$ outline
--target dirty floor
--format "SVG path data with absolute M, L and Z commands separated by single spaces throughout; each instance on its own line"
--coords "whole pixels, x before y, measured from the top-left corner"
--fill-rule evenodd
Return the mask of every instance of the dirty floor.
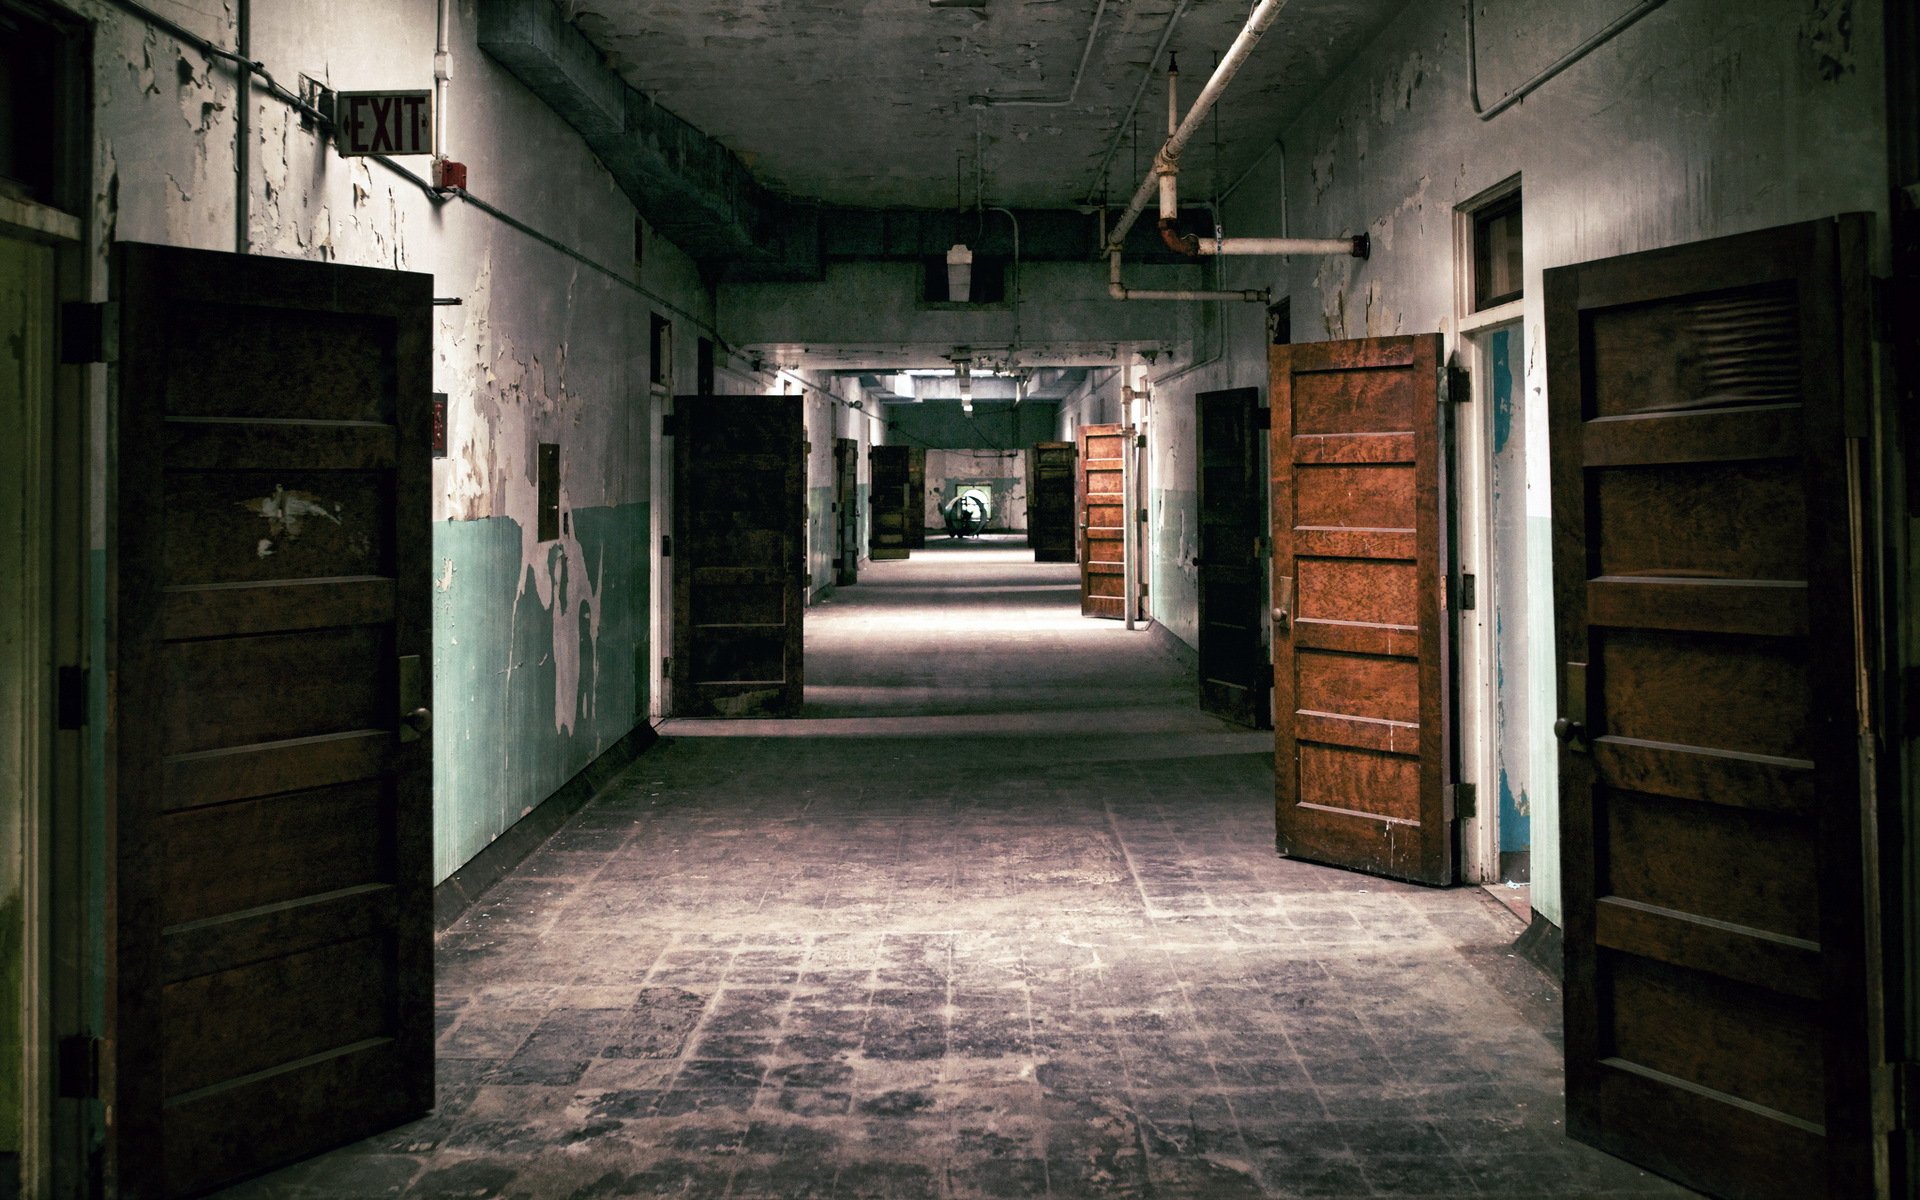
M 667 722 L 664 739 L 439 939 L 439 1108 L 428 1118 L 223 1193 L 231 1198 L 978 1197 L 1676 1196 L 1685 1192 L 1563 1137 L 1556 987 L 1509 950 L 1521 924 L 1481 888 L 1430 890 L 1277 858 L 1272 848 L 1270 734 L 1238 730 L 1197 713 L 1183 669 L 1150 634 L 1078 617 L 1074 566 L 1034 565 L 1025 549 L 994 542 L 952 548 L 939 538 L 907 562 L 877 564 L 808 615 L 808 716 L 790 722 Z

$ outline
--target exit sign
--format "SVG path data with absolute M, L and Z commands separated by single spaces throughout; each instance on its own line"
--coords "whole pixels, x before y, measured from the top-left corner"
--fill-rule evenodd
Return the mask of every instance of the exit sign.
M 335 98 L 335 127 L 339 153 L 345 156 L 372 155 L 424 155 L 433 153 L 432 94 L 430 90 L 338 92 Z

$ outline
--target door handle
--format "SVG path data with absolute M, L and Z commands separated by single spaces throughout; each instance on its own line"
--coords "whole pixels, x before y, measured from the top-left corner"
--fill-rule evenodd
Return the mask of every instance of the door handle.
M 1275 590 L 1277 602 L 1271 613 L 1276 633 L 1290 629 L 1293 616 L 1295 581 L 1293 577 L 1277 577 Z
M 424 662 L 419 654 L 399 657 L 397 675 L 397 709 L 399 713 L 398 736 L 401 743 L 418 741 L 430 728 L 432 715 L 426 704 Z
M 403 720 L 417 735 L 424 735 L 430 730 L 432 722 L 432 715 L 430 709 L 423 706 L 414 709 L 404 715 Z
M 1565 713 L 1556 719 L 1552 727 L 1554 735 L 1573 753 L 1585 754 L 1590 752 L 1587 718 L 1588 699 L 1587 662 L 1570 662 L 1564 663 L 1566 687 Z

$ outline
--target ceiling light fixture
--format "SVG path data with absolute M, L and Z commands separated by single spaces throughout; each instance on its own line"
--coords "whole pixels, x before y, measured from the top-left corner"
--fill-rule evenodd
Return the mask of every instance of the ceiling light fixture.
M 965 244 L 957 243 L 947 251 L 946 260 L 948 297 L 951 302 L 966 303 L 970 300 L 972 252 Z

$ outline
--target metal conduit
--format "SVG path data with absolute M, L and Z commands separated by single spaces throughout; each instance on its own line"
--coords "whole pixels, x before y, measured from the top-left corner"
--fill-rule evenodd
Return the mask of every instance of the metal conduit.
M 1108 250 L 1116 250 L 1122 246 L 1132 226 L 1160 187 L 1160 177 L 1177 172 L 1179 158 L 1206 116 L 1288 0 L 1261 0 L 1217 66 L 1191 108 L 1155 156 L 1152 167 L 1138 188 L 1109 237 Z
M 970 97 L 970 104 L 976 107 L 1065 107 L 1074 103 L 1100 28 L 1108 0 L 1099 0 L 1069 91 L 1064 98 L 1037 98 L 980 96 Z
M 1490 106 L 1483 108 L 1480 98 L 1477 71 L 1477 42 L 1474 3 L 1466 4 L 1466 29 L 1471 107 L 1480 120 L 1486 121 L 1518 103 L 1535 90 L 1662 5 L 1667 0 L 1643 0 L 1537 74 Z

